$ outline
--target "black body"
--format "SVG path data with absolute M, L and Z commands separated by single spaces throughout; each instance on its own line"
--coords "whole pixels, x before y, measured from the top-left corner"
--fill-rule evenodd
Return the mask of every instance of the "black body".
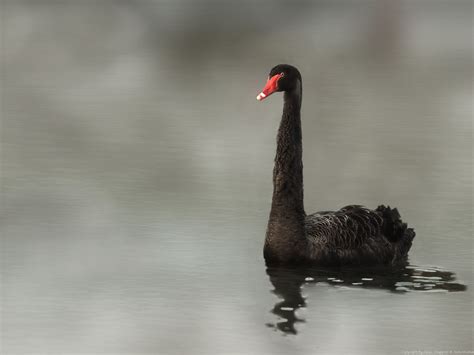
M 267 264 L 309 264 L 332 265 L 350 264 L 357 265 L 395 264 L 405 260 L 415 235 L 414 231 L 401 221 L 398 211 L 382 205 L 373 210 L 357 205 L 348 206 L 334 212 L 323 212 L 307 215 L 304 210 L 303 197 L 302 133 L 300 113 L 302 100 L 302 80 L 299 71 L 294 67 L 285 64 L 274 67 L 269 76 L 284 73 L 278 82 L 278 91 L 284 91 L 284 107 L 277 138 L 277 147 L 273 177 L 273 196 L 264 249 L 264 256 Z

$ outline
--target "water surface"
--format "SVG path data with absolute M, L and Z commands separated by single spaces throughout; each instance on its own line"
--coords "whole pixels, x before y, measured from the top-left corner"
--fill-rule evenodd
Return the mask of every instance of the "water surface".
M 374 2 L 339 2 L 337 6 L 315 1 L 292 7 L 276 2 L 257 6 L 244 2 L 238 7 L 229 3 L 142 1 L 2 1 L 2 195 L 1 244 L 2 307 L 1 353 L 308 354 L 397 354 L 411 350 L 472 350 L 473 295 L 472 246 L 472 57 L 470 4 L 465 2 L 410 2 L 404 10 L 399 38 L 389 46 L 379 46 L 373 34 L 380 34 Z M 307 212 L 336 209 L 353 203 L 374 207 L 381 203 L 398 207 L 403 217 L 417 232 L 407 268 L 399 270 L 266 269 L 261 253 L 272 193 L 271 176 L 281 98 L 276 94 L 261 104 L 254 101 L 272 65 L 288 61 L 300 67 L 304 77 L 303 124 L 305 203 Z

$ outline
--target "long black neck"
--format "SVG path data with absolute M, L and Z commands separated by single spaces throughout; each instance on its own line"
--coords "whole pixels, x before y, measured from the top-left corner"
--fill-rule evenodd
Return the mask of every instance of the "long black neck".
M 302 97 L 301 81 L 299 81 L 297 87 L 292 91 L 284 93 L 284 104 L 282 117 L 277 138 L 277 148 L 273 173 L 273 193 L 272 204 L 266 239 L 267 251 L 272 254 L 281 254 L 278 249 L 286 249 L 291 244 L 304 237 L 304 222 L 305 214 L 303 200 L 303 175 L 302 152 L 302 135 L 300 114 Z M 283 255 L 274 255 L 280 259 Z
M 300 84 L 293 92 L 284 92 L 284 107 L 277 138 L 277 148 L 273 176 L 273 184 L 274 186 L 272 204 L 272 214 L 280 215 L 295 214 L 304 216 L 303 191 L 302 138 L 301 119 L 300 114 L 302 94 Z

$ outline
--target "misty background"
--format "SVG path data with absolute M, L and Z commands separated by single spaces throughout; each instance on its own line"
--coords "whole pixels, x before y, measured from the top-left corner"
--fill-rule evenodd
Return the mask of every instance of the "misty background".
M 410 350 L 473 350 L 472 143 L 473 139 L 472 40 L 472 1 L 245 1 L 1 0 L 1 346 L 2 353 L 137 353 L 176 354 L 243 353 L 247 354 L 374 353 L 398 354 Z M 306 211 L 329 210 L 355 203 L 373 208 L 382 203 L 398 207 L 404 220 L 418 232 L 409 259 L 414 265 L 433 265 L 451 270 L 468 287 L 465 293 L 395 294 L 381 290 L 342 289 L 325 285 L 305 288 L 307 307 L 298 311 L 303 319 L 296 336 L 286 336 L 264 325 L 276 321 L 271 307 L 278 301 L 265 270 L 262 249 L 271 198 L 275 137 L 283 104 L 279 93 L 259 104 L 255 99 L 274 64 L 287 63 L 297 66 L 303 75 L 303 149 Z

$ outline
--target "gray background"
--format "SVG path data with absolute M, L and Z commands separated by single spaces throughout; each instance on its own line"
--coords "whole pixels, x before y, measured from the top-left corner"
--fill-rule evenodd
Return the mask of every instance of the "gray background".
M 473 350 L 472 139 L 472 1 L 458 1 L 119 1 L 1 0 L 1 100 L 1 105 L 1 277 L 1 353 L 307 354 L 319 353 L 398 354 L 408 350 Z M 409 259 L 414 265 L 434 265 L 453 271 L 468 288 L 466 292 L 395 294 L 387 291 L 331 286 L 324 282 L 302 288 L 308 305 L 296 313 L 306 321 L 297 325 L 298 334 L 287 336 L 264 325 L 278 321 L 270 311 L 278 299 L 265 271 L 262 248 L 272 191 L 271 180 L 276 131 L 282 105 L 280 93 L 259 104 L 255 99 L 273 65 L 280 63 L 294 64 L 303 72 L 303 129 L 306 212 L 339 208 L 352 202 L 374 207 L 381 202 L 399 207 L 403 218 L 418 231 Z

